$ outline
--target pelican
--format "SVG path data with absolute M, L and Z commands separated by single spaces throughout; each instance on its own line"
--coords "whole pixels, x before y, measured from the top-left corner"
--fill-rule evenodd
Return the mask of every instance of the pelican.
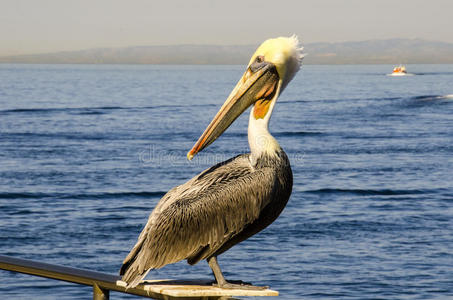
M 137 286 L 150 270 L 186 259 L 190 266 L 206 259 L 214 275 L 218 288 L 243 288 L 248 285 L 229 283 L 224 277 L 217 261 L 217 256 L 262 230 L 273 222 L 280 214 L 286 205 L 292 190 L 292 173 L 288 157 L 268 130 L 268 124 L 278 97 L 300 68 L 303 55 L 297 37 L 281 37 L 267 40 L 261 44 L 253 55 L 244 74 L 211 122 L 187 155 L 189 161 L 199 152 L 216 140 L 247 108 L 253 105 L 250 115 L 248 129 L 248 139 L 251 153 L 239 155 L 209 168 L 185 183 L 172 189 L 161 199 L 152 212 L 135 245 L 123 262 L 120 273 L 128 288 Z

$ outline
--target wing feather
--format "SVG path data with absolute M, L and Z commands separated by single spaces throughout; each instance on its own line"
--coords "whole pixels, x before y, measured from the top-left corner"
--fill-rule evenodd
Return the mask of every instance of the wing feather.
M 170 190 L 160 201 L 150 216 L 145 227 L 140 235 L 137 243 L 124 261 L 120 274 L 124 275 L 122 279 L 134 287 L 144 277 L 149 269 L 155 269 L 185 259 L 197 253 L 202 249 L 208 247 L 210 252 L 217 249 L 259 217 L 261 211 L 269 202 L 275 175 L 270 168 L 262 168 L 255 170 L 251 165 L 247 155 L 242 155 L 208 169 L 184 184 Z

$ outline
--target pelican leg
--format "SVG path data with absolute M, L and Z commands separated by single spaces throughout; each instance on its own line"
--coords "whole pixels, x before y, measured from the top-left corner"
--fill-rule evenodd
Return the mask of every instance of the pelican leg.
M 226 284 L 227 284 L 227 282 L 224 277 L 221 271 L 219 264 L 218 264 L 216 256 L 213 256 L 207 259 L 208 263 L 213 272 L 214 275 L 218 286 L 220 287 Z
M 268 289 L 268 286 L 254 286 L 249 283 L 245 283 L 241 281 L 237 281 L 237 283 L 231 283 L 226 281 L 221 271 L 219 264 L 218 264 L 216 256 L 211 257 L 207 259 L 209 265 L 212 270 L 216 280 L 216 284 L 212 284 L 215 286 L 226 289 L 236 289 L 257 290 L 261 290 Z

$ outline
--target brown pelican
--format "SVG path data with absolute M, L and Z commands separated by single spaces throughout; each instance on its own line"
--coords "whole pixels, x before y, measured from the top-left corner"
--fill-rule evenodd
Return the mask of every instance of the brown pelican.
M 129 287 L 136 287 L 150 270 L 186 259 L 191 266 L 201 260 L 206 259 L 214 274 L 218 286 L 226 288 L 237 288 L 237 286 L 226 281 L 217 262 L 217 256 L 221 254 L 236 244 L 259 232 L 273 222 L 283 210 L 290 196 L 292 188 L 292 173 L 287 155 L 268 131 L 268 122 L 278 97 L 299 69 L 303 55 L 296 36 L 266 40 L 254 53 L 244 74 L 219 111 L 196 143 L 187 155 L 189 161 L 196 154 L 217 139 L 249 106 L 254 105 L 249 118 L 248 137 L 251 153 L 240 155 L 218 164 L 204 171 L 187 182 L 170 190 L 159 202 L 151 214 L 135 245 L 124 261 L 119 274 Z

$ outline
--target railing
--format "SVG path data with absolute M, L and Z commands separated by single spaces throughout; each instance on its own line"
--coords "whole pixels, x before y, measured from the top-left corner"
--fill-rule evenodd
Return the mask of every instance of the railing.
M 158 295 L 150 294 L 142 288 L 133 288 L 126 291 L 125 287 L 119 286 L 118 287 L 117 282 L 120 278 L 119 276 L 111 275 L 103 273 L 68 267 L 44 263 L 0 255 L 0 269 L 23 273 L 31 275 L 49 278 L 64 281 L 85 285 L 93 286 L 93 299 L 109 299 L 109 290 L 115 291 L 158 299 L 165 299 Z
M 157 281 L 147 284 L 141 284 L 134 288 L 125 289 L 127 288 L 119 282 L 120 276 L 113 275 L 92 271 L 39 262 L 0 255 L 0 269 L 59 280 L 93 287 L 93 299 L 98 300 L 109 300 L 109 291 L 114 291 L 156 299 L 169 300 L 220 299 L 225 299 L 231 296 L 277 296 L 278 292 L 267 289 L 263 290 L 232 290 L 220 289 L 204 283 L 196 282 L 185 282 Z

